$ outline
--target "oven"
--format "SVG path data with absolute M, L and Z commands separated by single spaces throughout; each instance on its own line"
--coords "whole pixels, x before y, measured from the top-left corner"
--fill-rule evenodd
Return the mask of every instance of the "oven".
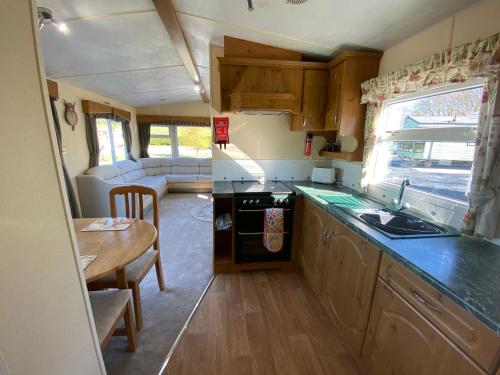
M 291 260 L 293 221 L 295 198 L 295 193 L 289 189 L 282 188 L 279 192 L 271 192 L 267 191 L 253 192 L 249 191 L 241 192 L 235 191 L 234 205 L 235 211 L 235 263 L 267 262 L 278 261 L 287 261 Z M 266 208 L 282 208 L 284 211 L 284 239 L 282 249 L 278 252 L 274 253 L 267 250 L 263 244 L 264 226 L 264 216 Z

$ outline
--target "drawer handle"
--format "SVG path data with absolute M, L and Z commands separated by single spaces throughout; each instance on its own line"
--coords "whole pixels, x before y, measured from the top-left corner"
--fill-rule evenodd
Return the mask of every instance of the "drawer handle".
M 442 314 L 442 312 L 438 307 L 427 301 L 417 292 L 414 288 L 410 287 L 410 290 L 416 300 L 420 303 L 437 313 Z

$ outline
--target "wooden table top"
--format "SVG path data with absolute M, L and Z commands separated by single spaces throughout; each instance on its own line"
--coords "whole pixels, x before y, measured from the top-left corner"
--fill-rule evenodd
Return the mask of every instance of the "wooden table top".
M 80 255 L 97 255 L 97 257 L 84 271 L 86 282 L 91 282 L 111 273 L 119 270 L 146 252 L 153 244 L 156 238 L 157 234 L 156 228 L 150 223 L 143 220 L 138 220 L 125 231 L 110 231 L 88 232 L 81 232 L 81 229 L 93 222 L 97 218 L 89 218 L 87 219 L 74 219 L 73 222 L 80 252 Z

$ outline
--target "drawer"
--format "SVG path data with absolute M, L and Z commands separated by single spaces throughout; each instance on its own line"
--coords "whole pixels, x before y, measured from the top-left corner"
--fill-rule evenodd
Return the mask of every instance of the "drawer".
M 384 254 L 380 265 L 379 276 L 407 300 L 410 304 L 430 321 L 461 349 L 491 374 L 496 370 L 497 355 L 500 351 L 500 337 L 471 314 L 457 305 L 451 300 L 386 254 Z

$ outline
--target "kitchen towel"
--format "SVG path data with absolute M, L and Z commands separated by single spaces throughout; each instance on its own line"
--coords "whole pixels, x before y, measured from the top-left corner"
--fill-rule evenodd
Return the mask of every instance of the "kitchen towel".
M 284 231 L 284 210 L 281 208 L 268 208 L 265 210 L 264 227 L 264 237 L 263 241 L 265 248 L 269 251 L 274 253 L 278 252 L 282 249 L 283 245 Z

